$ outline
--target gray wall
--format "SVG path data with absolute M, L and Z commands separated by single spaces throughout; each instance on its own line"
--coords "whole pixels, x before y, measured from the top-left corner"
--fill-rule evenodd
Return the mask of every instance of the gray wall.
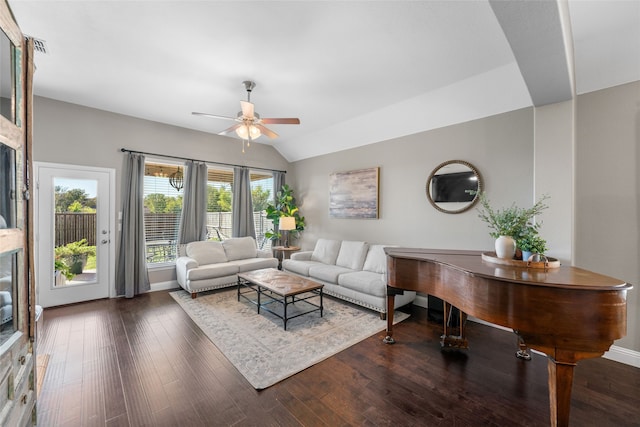
M 634 289 L 628 293 L 628 334 L 618 344 L 629 349 L 640 351 L 640 127 L 640 81 L 581 95 L 577 99 L 576 188 L 575 260 L 577 265 L 614 277 L 622 278 L 635 285 Z
M 287 170 L 288 162 L 270 145 L 255 143 L 243 154 L 239 140 L 186 129 L 76 105 L 40 97 L 34 97 L 34 120 L 33 151 L 35 161 L 109 168 L 116 169 L 116 206 L 114 206 L 114 216 L 120 210 L 121 174 L 125 154 L 120 151 L 121 148 L 147 152 L 270 169 Z M 154 283 L 175 280 L 175 267 L 162 270 L 150 271 L 150 280 Z
M 522 206 L 528 206 L 533 196 L 533 116 L 531 107 L 504 114 L 314 158 L 299 161 L 292 164 L 295 180 L 295 189 L 301 212 L 305 217 L 308 225 L 300 242 L 304 248 L 312 248 L 318 237 L 342 239 L 365 240 L 371 243 L 384 243 L 415 247 L 471 249 L 492 249 L 493 242 L 486 224 L 481 221 L 475 209 L 459 214 L 446 214 L 433 209 L 426 196 L 426 180 L 434 168 L 444 161 L 455 159 L 468 161 L 474 165 L 482 175 L 487 193 L 494 204 L 507 206 L 514 202 Z M 379 204 L 381 217 L 377 220 L 336 219 L 328 217 L 328 177 L 330 173 L 371 167 L 380 166 Z

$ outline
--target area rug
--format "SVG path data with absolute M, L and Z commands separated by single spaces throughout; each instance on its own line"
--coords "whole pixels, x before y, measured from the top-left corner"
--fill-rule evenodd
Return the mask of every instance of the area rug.
M 236 289 L 200 293 L 195 300 L 186 291 L 175 291 L 170 294 L 216 346 L 250 383 L 256 390 L 264 389 L 333 355 L 385 329 L 387 324 L 373 311 L 363 309 L 325 297 L 323 318 L 316 312 L 289 320 L 285 332 L 282 320 L 262 310 L 259 315 L 255 305 L 245 301 L 237 301 Z M 409 317 L 406 313 L 396 312 L 393 319 L 397 323 Z

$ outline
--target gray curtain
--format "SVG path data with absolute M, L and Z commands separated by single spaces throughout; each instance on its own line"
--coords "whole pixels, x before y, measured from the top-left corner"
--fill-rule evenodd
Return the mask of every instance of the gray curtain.
M 207 234 L 206 222 L 207 202 L 207 166 L 204 162 L 188 161 L 185 165 L 183 205 L 178 236 L 178 242 L 182 244 L 195 241 L 206 240 Z
M 128 153 L 125 159 L 124 170 L 122 178 L 123 187 L 122 194 L 122 219 L 119 248 L 116 263 L 116 288 L 117 294 L 130 298 L 150 290 L 150 285 L 146 263 L 146 257 L 144 227 L 144 182 L 145 160 L 144 154 Z
M 285 183 L 285 172 L 275 171 L 273 173 L 273 182 L 274 196 L 274 200 L 277 196 L 277 192 L 281 190 L 282 187 Z
M 232 207 L 233 216 L 232 221 L 232 237 L 241 237 L 250 236 L 255 238 L 255 227 L 253 219 L 253 209 L 251 196 L 250 179 L 250 169 L 243 167 L 236 167 L 234 170 Z

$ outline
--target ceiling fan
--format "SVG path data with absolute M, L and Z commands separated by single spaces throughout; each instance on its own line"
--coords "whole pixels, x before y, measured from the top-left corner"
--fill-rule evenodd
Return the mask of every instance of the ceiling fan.
M 300 124 L 299 118 L 261 118 L 259 114 L 254 110 L 254 104 L 250 102 L 250 96 L 252 91 L 256 85 L 254 81 L 244 81 L 243 84 L 247 92 L 247 101 L 240 101 L 242 111 L 238 112 L 237 117 L 231 117 L 199 112 L 192 112 L 193 115 L 197 115 L 215 118 L 235 121 L 236 124 L 220 132 L 219 135 L 225 135 L 234 132 L 242 139 L 247 141 L 247 146 L 252 141 L 264 135 L 272 139 L 279 135 L 263 125 L 266 124 Z

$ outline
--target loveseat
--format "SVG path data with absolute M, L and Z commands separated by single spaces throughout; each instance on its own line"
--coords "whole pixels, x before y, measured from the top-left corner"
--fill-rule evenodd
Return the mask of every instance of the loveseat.
M 180 248 L 180 255 L 176 261 L 177 280 L 181 287 L 191 293 L 192 298 L 196 298 L 198 292 L 226 287 L 237 284 L 237 274 L 258 269 L 278 267 L 278 259 L 274 257 L 270 250 L 258 250 L 255 240 L 251 237 L 225 239 L 221 242 L 217 241 L 199 241 L 189 243 Z
M 385 318 L 387 313 L 386 298 L 386 272 L 387 262 L 384 247 L 389 245 L 376 244 L 372 245 L 361 241 L 346 241 L 323 239 L 318 239 L 313 251 L 305 251 L 293 253 L 290 258 L 282 261 L 282 269 L 300 276 L 309 278 L 325 285 L 323 291 L 327 294 L 376 311 L 380 313 L 381 318 Z M 416 293 L 411 291 L 405 291 L 404 294 L 395 296 L 395 309 L 411 302 L 416 298 Z

